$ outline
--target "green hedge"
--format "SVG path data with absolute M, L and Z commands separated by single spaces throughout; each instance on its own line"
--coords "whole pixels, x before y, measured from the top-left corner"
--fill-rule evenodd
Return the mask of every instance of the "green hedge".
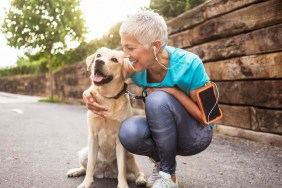
M 0 77 L 8 77 L 18 75 L 36 74 L 43 74 L 47 72 L 48 72 L 47 63 L 48 62 L 42 62 L 42 63 L 35 65 L 22 65 L 14 67 L 2 68 L 0 68 Z

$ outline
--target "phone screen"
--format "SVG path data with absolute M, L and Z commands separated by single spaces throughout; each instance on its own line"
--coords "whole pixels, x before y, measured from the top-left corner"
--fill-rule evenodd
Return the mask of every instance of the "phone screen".
M 209 87 L 209 88 L 200 92 L 199 95 L 202 105 L 205 115 L 207 121 L 211 121 L 215 119 L 221 115 L 216 99 L 216 97 L 213 90 L 213 87 Z

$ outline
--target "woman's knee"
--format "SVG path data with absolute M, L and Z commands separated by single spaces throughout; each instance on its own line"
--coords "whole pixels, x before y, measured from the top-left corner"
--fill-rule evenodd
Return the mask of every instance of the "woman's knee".
M 177 154 L 180 155 L 185 156 L 189 156 L 197 154 L 203 151 L 208 148 L 212 141 L 213 135 L 212 128 L 210 131 L 206 131 L 206 133 L 203 137 L 203 135 L 199 135 L 199 138 L 195 140 L 195 141 L 186 145 L 184 144 L 178 147 L 178 151 Z
M 158 111 L 167 106 L 173 97 L 173 96 L 168 93 L 164 91 L 157 91 L 159 90 L 152 92 L 151 94 L 146 97 L 146 106 L 145 104 L 146 111 L 156 110 Z
M 141 116 L 136 116 L 129 118 L 122 122 L 119 133 L 119 138 L 122 145 L 129 151 L 133 153 L 136 153 L 136 151 L 135 151 L 138 145 L 145 140 L 146 132 L 146 126 L 143 124 L 147 122 L 146 121 L 145 117 Z

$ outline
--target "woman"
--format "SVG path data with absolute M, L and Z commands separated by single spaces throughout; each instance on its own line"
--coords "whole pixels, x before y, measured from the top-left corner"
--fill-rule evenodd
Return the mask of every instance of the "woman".
M 206 73 L 202 62 L 199 57 L 194 54 L 181 49 L 175 48 L 167 45 L 168 36 L 166 23 L 160 15 L 151 11 L 143 11 L 128 17 L 122 24 L 120 30 L 121 42 L 125 56 L 132 64 L 134 68 L 134 73 L 130 76 L 134 83 L 139 86 L 146 89 L 148 95 L 145 102 L 145 109 L 146 117 L 140 116 L 134 116 L 124 121 L 121 126 L 119 135 L 121 142 L 126 149 L 132 153 L 150 157 L 155 163 L 155 167 L 152 174 L 147 181 L 147 186 L 157 188 L 174 188 L 178 187 L 175 171 L 176 171 L 176 155 L 188 156 L 196 154 L 206 149 L 212 141 L 212 127 L 203 124 L 201 118 L 201 114 L 196 102 L 196 90 L 204 85 L 209 79 Z M 105 107 L 101 106 L 93 101 L 88 93 L 84 93 L 84 97 L 87 107 L 94 112 L 100 114 L 107 110 Z

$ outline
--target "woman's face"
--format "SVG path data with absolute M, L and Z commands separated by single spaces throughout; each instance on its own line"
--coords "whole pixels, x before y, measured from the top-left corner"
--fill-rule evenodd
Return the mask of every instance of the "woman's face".
M 123 48 L 124 54 L 124 56 L 130 60 L 131 61 L 136 72 L 140 72 L 146 69 L 152 64 L 154 57 L 153 48 L 151 47 L 147 49 L 143 45 L 138 42 L 134 36 L 126 34 L 122 34 L 121 37 L 121 44 Z

